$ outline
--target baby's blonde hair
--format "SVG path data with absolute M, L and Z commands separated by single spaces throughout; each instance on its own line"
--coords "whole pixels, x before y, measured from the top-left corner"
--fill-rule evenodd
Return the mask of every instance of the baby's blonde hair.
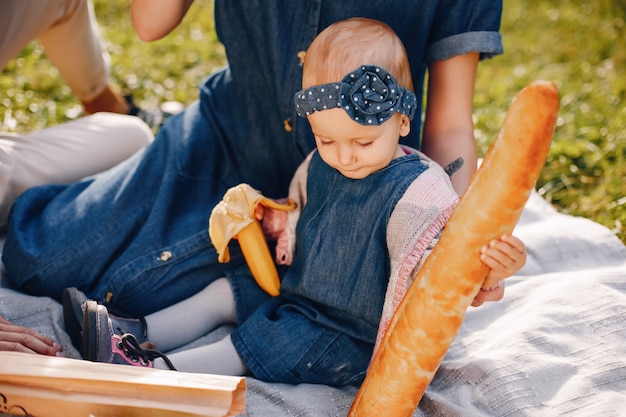
M 311 44 L 306 53 L 304 61 L 302 88 L 306 89 L 312 86 L 338 82 L 342 80 L 346 74 L 362 65 L 375 65 L 383 68 L 396 78 L 399 85 L 410 91 L 414 91 L 408 58 L 404 47 L 401 41 L 395 33 L 387 24 L 373 19 L 363 18 L 353 18 L 334 23 L 321 32 Z

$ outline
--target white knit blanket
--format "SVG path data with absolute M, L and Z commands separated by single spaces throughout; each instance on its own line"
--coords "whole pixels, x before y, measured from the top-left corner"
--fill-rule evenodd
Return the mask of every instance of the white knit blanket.
M 528 262 L 518 274 L 506 280 L 506 291 L 503 301 L 469 309 L 464 322 L 420 404 L 413 416 L 486 417 L 623 416 L 626 409 L 626 279 L 626 247 L 606 228 L 587 219 L 560 214 L 534 191 L 513 234 L 524 240 L 528 251 Z M 248 377 L 247 416 L 346 417 L 357 387 L 338 388 L 321 385 L 300 385 L 270 384 Z M 68 356 L 77 353 L 69 346 L 69 336 L 63 331 L 61 305 L 47 298 L 28 296 L 9 289 L 6 281 L 0 278 L 0 314 L 20 325 L 30 326 L 60 342 Z M 230 329 L 220 328 L 195 342 L 189 347 L 219 339 Z

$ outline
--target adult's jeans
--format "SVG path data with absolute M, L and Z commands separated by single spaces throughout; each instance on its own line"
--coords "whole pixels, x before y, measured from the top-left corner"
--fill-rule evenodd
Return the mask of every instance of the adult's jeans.
M 224 276 L 224 269 L 243 262 L 240 253 L 233 244 L 230 264 L 219 264 L 207 232 L 208 220 L 212 209 L 228 188 L 238 181 L 223 151 L 218 152 L 224 127 L 220 125 L 219 108 L 212 100 L 211 89 L 203 89 L 201 100 L 167 122 L 151 145 L 116 167 L 72 185 L 43 186 L 29 189 L 17 199 L 12 207 L 3 258 L 10 282 L 19 289 L 32 294 L 50 296 L 59 300 L 65 287 L 76 286 L 93 299 L 103 300 L 110 292 L 111 302 L 129 313 L 147 314 L 165 307 L 196 293 L 215 279 Z M 228 72 L 223 70 L 208 81 L 216 89 Z M 239 167 L 237 171 L 244 177 L 251 175 Z

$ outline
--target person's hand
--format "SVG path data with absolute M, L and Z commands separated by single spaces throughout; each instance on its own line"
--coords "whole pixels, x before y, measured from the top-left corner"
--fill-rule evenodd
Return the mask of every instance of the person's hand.
M 0 351 L 13 351 L 52 356 L 62 356 L 61 350 L 61 346 L 53 340 L 40 334 L 29 328 L 15 325 L 0 315 Z
M 281 233 L 285 229 L 287 222 L 288 212 L 284 210 L 280 210 L 263 206 L 262 204 L 258 204 L 255 208 L 254 216 L 261 223 L 264 234 L 267 240 L 277 240 Z M 287 198 L 274 200 L 280 204 L 286 204 L 288 200 Z
M 519 271 L 525 264 L 527 255 L 525 246 L 521 240 L 509 234 L 505 234 L 498 239 L 494 239 L 481 249 L 481 261 L 490 268 L 489 272 L 479 292 L 471 305 L 476 307 L 481 305 L 486 301 L 497 301 L 501 300 L 504 294 L 504 278 L 509 277 Z

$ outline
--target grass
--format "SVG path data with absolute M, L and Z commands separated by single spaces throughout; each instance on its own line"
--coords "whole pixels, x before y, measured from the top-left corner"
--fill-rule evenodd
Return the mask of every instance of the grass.
M 501 31 L 504 39 L 505 54 L 480 64 L 475 97 L 475 115 L 476 135 L 480 153 L 484 153 L 497 133 L 510 102 L 520 89 L 535 79 L 553 80 L 557 85 L 561 96 L 561 108 L 550 154 L 537 186 L 541 195 L 561 212 L 586 217 L 606 226 L 626 244 L 626 0 L 505 0 Z M 151 106 L 167 100 L 176 100 L 188 104 L 197 99 L 197 87 L 208 74 L 226 63 L 224 52 L 215 35 L 211 0 L 197 0 L 181 26 L 165 39 L 149 44 L 142 43 L 134 33 L 129 19 L 128 2 L 124 0 L 93 0 L 106 45 L 112 57 L 111 77 L 122 90 L 132 91 L 136 100 L 144 106 Z M 59 76 L 57 71 L 45 58 L 41 47 L 34 41 L 0 73 L 0 131 L 26 131 L 52 125 L 79 117 L 81 108 Z
M 475 117 L 479 147 L 484 152 L 501 123 L 506 107 L 517 91 L 534 79 L 547 79 L 556 82 L 561 96 L 561 107 L 552 146 L 547 163 L 538 182 L 539 193 L 564 213 L 586 217 L 606 226 L 626 242 L 626 51 L 625 1 L 598 0 L 536 1 L 504 1 L 504 11 L 501 31 L 504 39 L 505 54 L 480 65 L 477 87 Z

